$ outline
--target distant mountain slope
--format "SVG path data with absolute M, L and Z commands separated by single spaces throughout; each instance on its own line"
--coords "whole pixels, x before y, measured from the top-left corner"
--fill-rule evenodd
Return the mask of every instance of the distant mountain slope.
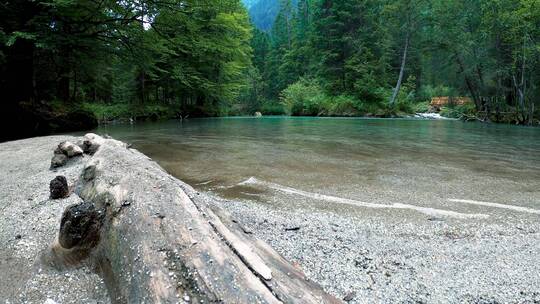
M 243 0 L 245 4 L 245 2 L 250 2 L 253 4 L 249 7 L 246 5 L 249 9 L 249 13 L 252 21 L 255 26 L 261 30 L 265 31 L 269 31 L 272 27 L 277 15 L 279 11 L 279 0 L 260 0 L 256 1 L 250 0 Z
M 249 10 L 252 6 L 258 2 L 260 1 L 258 0 L 242 0 L 242 2 L 247 9 Z

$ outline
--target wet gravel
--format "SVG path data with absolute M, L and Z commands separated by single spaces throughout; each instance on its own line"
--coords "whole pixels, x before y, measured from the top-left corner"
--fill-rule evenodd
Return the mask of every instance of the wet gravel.
M 275 203 L 247 201 L 215 201 L 233 214 L 235 218 L 258 237 L 265 241 L 292 262 L 299 265 L 310 278 L 320 284 L 329 292 L 351 303 L 540 303 L 540 219 L 539 215 L 508 213 L 500 213 L 485 220 L 464 220 L 424 216 L 405 211 L 381 212 L 369 212 L 361 208 L 350 209 L 345 212 L 323 210 L 315 208 L 299 208 L 277 207 Z M 277 196 L 276 201 L 298 201 L 294 196 Z

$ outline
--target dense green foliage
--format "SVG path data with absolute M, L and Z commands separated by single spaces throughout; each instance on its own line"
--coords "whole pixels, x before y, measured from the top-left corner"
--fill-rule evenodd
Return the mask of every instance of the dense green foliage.
M 269 104 L 282 105 L 287 113 L 295 115 L 361 115 L 370 114 L 385 116 L 428 109 L 427 103 L 433 96 L 469 96 L 474 103 L 474 109 L 480 118 L 496 120 L 497 113 L 512 112 L 514 121 L 526 124 L 533 123 L 533 116 L 537 115 L 540 102 L 540 2 L 536 0 L 450 0 L 340 0 L 300 0 L 296 6 L 289 0 L 280 0 L 278 14 L 270 32 L 255 31 L 252 41 L 255 71 L 250 74 L 257 85 L 249 95 L 251 108 L 270 108 Z
M 428 101 L 435 96 L 467 96 L 474 102 L 474 109 L 445 109 L 442 114 L 458 113 L 493 121 L 505 116 L 518 123 L 532 124 L 539 114 L 540 101 L 540 0 L 285 0 L 219 0 L 8 0 L 0 5 L 0 86 L 5 114 L 29 125 L 27 130 L 37 130 L 61 113 L 64 122 L 92 111 L 101 121 L 122 118 L 166 118 L 182 116 L 209 116 L 243 114 L 259 111 L 269 114 L 312 115 L 361 115 L 390 116 L 429 110 Z M 29 111 L 40 117 L 49 112 L 56 113 L 37 123 Z M 250 7 L 252 26 L 244 4 Z M 53 127 L 51 131 L 68 130 Z
M 32 102 L 36 107 L 59 100 L 68 107 L 82 107 L 95 111 L 110 109 L 106 116 L 112 120 L 116 113 L 121 116 L 128 112 L 140 116 L 154 116 L 167 110 L 168 115 L 222 115 L 226 108 L 219 105 L 234 101 L 246 83 L 246 71 L 251 67 L 251 26 L 245 9 L 239 0 L 222 0 L 218 2 L 207 0 L 128 0 L 124 1 L 108 0 L 101 1 L 83 0 L 20 0 L 4 2 L 0 7 L 0 82 L 4 101 L 7 107 L 17 108 L 21 102 Z

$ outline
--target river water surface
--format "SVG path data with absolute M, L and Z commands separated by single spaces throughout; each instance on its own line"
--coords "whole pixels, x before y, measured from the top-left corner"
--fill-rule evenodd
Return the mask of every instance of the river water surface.
M 540 129 L 503 125 L 468 123 L 456 121 L 265 117 L 248 118 L 195 119 L 157 123 L 107 126 L 97 130 L 129 143 L 161 164 L 167 171 L 215 199 L 208 200 L 227 209 L 238 222 L 305 271 L 307 276 L 338 297 L 353 296 L 352 303 L 540 303 L 540 151 Z
M 347 204 L 375 209 L 392 205 L 398 209 L 412 209 L 412 213 L 464 217 L 482 214 L 479 203 L 500 204 L 540 209 L 540 129 L 505 125 L 471 123 L 443 120 L 436 121 L 426 120 L 267 117 L 263 118 L 233 118 L 199 119 L 128 125 L 111 125 L 97 130 L 129 143 L 161 164 L 167 171 L 202 191 L 210 191 L 228 199 L 245 199 L 284 207 L 329 208 L 338 212 Z

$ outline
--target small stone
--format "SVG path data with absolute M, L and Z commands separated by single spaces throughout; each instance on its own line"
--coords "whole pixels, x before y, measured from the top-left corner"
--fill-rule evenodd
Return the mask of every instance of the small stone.
M 343 299 L 344 301 L 348 302 L 352 301 L 355 297 L 356 296 L 356 292 L 352 291 L 348 293 L 347 293 Z
M 246 227 L 242 226 L 240 226 L 242 230 L 245 234 L 253 234 L 253 231 L 250 229 Z
M 68 141 L 59 144 L 57 150 L 54 151 L 56 155 L 59 151 L 66 155 L 66 156 L 70 158 L 76 156 L 82 155 L 83 154 L 83 150 L 78 146 Z
M 66 155 L 62 154 L 56 154 L 56 152 L 51 160 L 51 168 L 57 168 L 62 166 L 66 164 L 68 159 L 68 158 Z
M 433 221 L 437 222 L 440 221 L 444 221 L 444 219 L 439 217 L 430 217 L 429 216 L 428 221 Z
M 16 237 L 14 238 L 18 240 L 22 238 L 22 235 L 18 234 L 15 236 Z
M 89 133 L 84 136 L 84 139 L 82 145 L 82 150 L 86 153 L 93 155 L 99 148 L 103 140 L 103 138 L 97 135 L 92 133 Z
M 68 196 L 69 192 L 69 190 L 66 178 L 63 176 L 56 176 L 50 183 L 50 197 L 51 199 L 55 199 L 64 198 Z
M 187 295 L 186 295 L 183 297 L 184 301 L 189 302 L 190 301 L 190 297 Z
M 286 226 L 285 231 L 296 231 L 300 230 L 300 226 L 292 226 L 291 227 L 287 227 Z

